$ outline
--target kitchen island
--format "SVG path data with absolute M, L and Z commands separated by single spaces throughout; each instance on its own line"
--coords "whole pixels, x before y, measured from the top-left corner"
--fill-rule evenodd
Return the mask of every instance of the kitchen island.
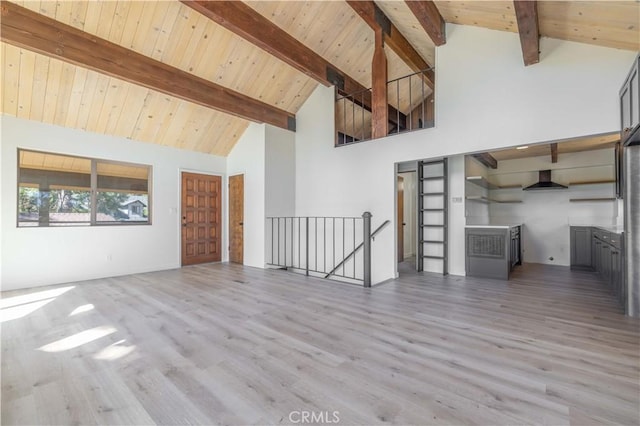
M 469 225 L 465 227 L 465 242 L 466 248 L 465 263 L 467 276 L 502 279 L 508 280 L 513 268 L 522 263 L 521 251 L 522 243 L 522 224 L 513 224 L 509 225 Z

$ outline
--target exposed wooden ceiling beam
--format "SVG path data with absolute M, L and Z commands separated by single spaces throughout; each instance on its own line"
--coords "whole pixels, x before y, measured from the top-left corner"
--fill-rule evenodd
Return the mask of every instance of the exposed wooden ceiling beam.
M 372 109 L 372 138 L 376 139 L 388 136 L 388 121 L 387 78 L 387 60 L 384 49 L 384 44 L 382 30 L 375 31 L 375 42 L 374 53 L 372 61 L 372 98 L 373 102 Z
M 537 6 L 536 0 L 514 0 L 514 7 L 521 44 L 525 66 L 531 65 L 539 62 L 539 32 Z
M 371 92 L 357 81 L 346 74 L 272 22 L 243 2 L 238 1 L 179 0 L 184 4 L 225 28 L 326 86 L 335 85 L 341 95 L 352 95 L 358 93 L 358 103 L 368 111 L 372 110 Z M 394 107 L 389 106 L 389 118 L 392 123 L 396 124 L 398 114 Z M 401 114 L 400 122 L 406 121 L 404 114 Z
M 558 161 L 558 144 L 556 143 L 551 143 L 550 145 L 551 157 L 552 163 L 557 163 Z
M 83 67 L 194 103 L 255 122 L 266 123 L 289 130 L 295 130 L 295 115 L 283 110 L 211 82 L 128 49 L 7 1 L 1 1 L 1 22 L 0 37 L 4 42 Z
M 384 36 L 384 43 L 396 53 L 413 71 L 418 72 L 423 71 L 424 77 L 428 86 L 432 89 L 434 89 L 435 75 L 431 65 L 426 62 L 382 11 L 373 1 L 369 0 L 362 1 L 354 0 L 347 0 L 347 2 L 352 8 L 374 31 L 382 29 Z
M 434 2 L 425 0 L 405 0 L 405 2 L 423 28 L 436 46 L 440 46 L 446 43 L 446 37 L 445 22 Z
M 483 165 L 492 169 L 497 169 L 498 165 L 498 164 L 497 160 L 489 153 L 486 152 L 482 153 L 472 154 L 472 157 L 479 161 Z

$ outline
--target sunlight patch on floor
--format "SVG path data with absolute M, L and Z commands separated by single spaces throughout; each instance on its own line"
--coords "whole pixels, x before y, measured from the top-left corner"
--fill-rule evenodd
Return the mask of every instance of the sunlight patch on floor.
M 117 331 L 114 327 L 108 326 L 101 326 L 86 330 L 43 346 L 37 349 L 46 352 L 60 352 L 72 349 L 101 338 L 111 334 Z
M 108 346 L 103 349 L 94 355 L 93 358 L 99 360 L 115 360 L 123 357 L 129 354 L 135 350 L 135 345 L 127 346 L 123 345 L 127 340 L 123 339 Z
M 84 305 L 78 306 L 77 308 L 72 311 L 69 315 L 69 317 L 82 313 L 90 311 L 94 309 L 94 305 L 92 304 L 86 304 Z
M 8 297 L 3 297 L 0 301 L 0 309 L 3 309 L 15 306 L 57 297 L 75 288 L 75 285 L 47 290 L 39 291 L 18 296 Z
M 47 299 L 29 303 L 25 303 L 15 306 L 4 308 L 0 311 L 0 323 L 22 318 L 32 313 L 54 300 L 56 299 L 54 298 Z

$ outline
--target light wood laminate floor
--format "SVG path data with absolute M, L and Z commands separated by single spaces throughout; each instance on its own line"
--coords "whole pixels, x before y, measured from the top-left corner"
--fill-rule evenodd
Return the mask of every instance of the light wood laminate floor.
M 510 424 L 639 424 L 639 321 L 624 317 L 614 300 L 592 274 L 559 267 L 524 265 L 510 282 L 424 274 L 410 275 L 370 290 L 277 271 L 267 271 L 222 263 L 42 288 L 3 294 L 1 424 L 288 424 L 301 418 L 291 411 L 338 412 L 339 424 Z

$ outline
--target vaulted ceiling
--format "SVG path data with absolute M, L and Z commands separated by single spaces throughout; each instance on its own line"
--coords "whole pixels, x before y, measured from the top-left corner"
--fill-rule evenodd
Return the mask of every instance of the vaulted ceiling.
M 15 46 L 5 39 L 3 24 L 1 113 L 57 125 L 219 155 L 227 155 L 250 122 L 241 115 L 225 113 L 183 96 L 175 95 L 60 59 Z M 103 39 L 218 86 L 222 94 L 245 95 L 286 114 L 295 115 L 320 81 L 215 22 L 205 15 L 178 1 L 27 1 L 13 3 L 93 36 Z M 371 87 L 371 62 L 374 46 L 374 31 L 347 2 L 247 1 L 250 8 L 294 38 L 361 86 Z M 538 2 L 539 35 L 629 50 L 640 50 L 640 2 L 621 1 Z M 519 28 L 512 1 L 435 1 L 438 10 L 446 22 L 517 32 Z M 435 45 L 411 6 L 401 1 L 376 1 L 378 6 L 426 64 L 435 65 Z M 416 71 L 416 66 L 387 46 L 386 51 L 389 67 L 388 78 L 393 79 Z

